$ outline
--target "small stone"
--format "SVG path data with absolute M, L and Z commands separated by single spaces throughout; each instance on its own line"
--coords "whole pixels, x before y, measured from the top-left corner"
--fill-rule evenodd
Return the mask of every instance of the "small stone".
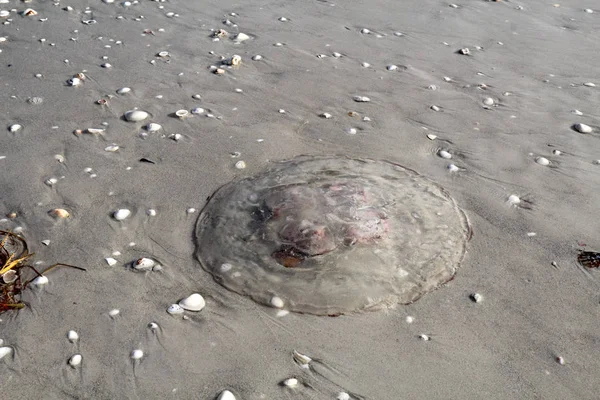
M 513 194 L 508 197 L 508 203 L 512 205 L 516 205 L 520 203 L 521 202 L 520 198 L 516 195 Z
M 221 392 L 217 398 L 217 400 L 236 400 L 236 399 L 232 392 L 228 390 L 225 390 Z
M 253 61 L 258 61 L 263 59 L 263 57 L 262 56 L 257 54 L 258 55 L 254 55 L 252 58 Z
M 364 28 L 359 31 L 363 34 L 369 34 L 372 32 L 369 29 L 365 28 Z
M 440 107 L 436 106 L 437 105 L 433 105 L 429 108 L 432 110 L 438 112 L 441 110 Z
M 196 212 L 197 210 L 194 208 L 188 208 L 187 210 L 186 208 L 186 213 L 188 214 L 192 214 Z
M 483 104 L 487 106 L 493 106 L 495 103 L 494 99 L 490 97 L 483 99 Z
M 79 354 L 75 354 L 70 358 L 68 362 L 70 366 L 74 368 L 81 364 L 82 360 L 82 356 Z
M 351 398 L 349 394 L 345 392 L 341 392 L 337 394 L 336 400 L 350 400 Z
M 79 336 L 77 332 L 73 330 L 71 330 L 67 333 L 67 337 L 68 339 L 71 343 L 75 343 L 79 338 Z
M 370 67 L 370 64 L 367 62 L 363 62 L 362 61 L 361 66 L 366 68 Z
M 407 316 L 405 319 L 406 322 L 410 324 L 414 322 L 414 317 L 410 316 Z
M 18 124 L 12 124 L 14 125 L 10 125 L 8 129 L 11 133 L 15 133 L 22 129 L 22 125 Z
M 385 68 L 389 71 L 393 71 L 398 69 L 398 66 L 396 65 L 389 65 Z

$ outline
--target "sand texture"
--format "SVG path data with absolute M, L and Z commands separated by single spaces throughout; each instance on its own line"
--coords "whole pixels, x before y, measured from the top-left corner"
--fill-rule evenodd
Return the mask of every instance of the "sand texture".
M 19 233 L 28 243 L 37 269 L 60 261 L 87 269 L 56 268 L 48 273 L 49 284 L 24 291 L 25 309 L 0 314 L 0 340 L 12 351 L 0 360 L 0 399 L 215 399 L 226 388 L 239 400 L 335 399 L 368 400 L 429 399 L 597 399 L 600 391 L 600 270 L 577 265 L 578 250 L 600 251 L 598 212 L 600 189 L 600 10 L 594 1 L 500 1 L 464 0 L 455 4 L 434 0 L 133 1 L 0 1 L 0 80 L 0 229 Z M 469 219 L 473 234 L 455 279 L 409 305 L 391 304 L 383 310 L 330 317 L 289 312 L 276 301 L 271 308 L 221 286 L 198 262 L 195 235 L 198 218 L 209 197 L 224 184 L 258 175 L 278 162 L 302 155 L 338 155 L 387 161 L 404 166 L 443 187 Z M 201 293 L 206 304 L 202 311 L 170 315 L 166 308 L 193 293 Z M 143 256 L 163 267 L 138 271 L 130 264 Z M 48 214 L 59 207 L 70 215 L 62 220 Z M 306 365 L 292 356 L 295 350 L 313 359 Z M 290 377 L 299 380 L 295 388 L 281 384 Z M 78 339 L 69 341 L 68 331 L 77 331 Z M 29 7 L 38 15 L 21 15 Z

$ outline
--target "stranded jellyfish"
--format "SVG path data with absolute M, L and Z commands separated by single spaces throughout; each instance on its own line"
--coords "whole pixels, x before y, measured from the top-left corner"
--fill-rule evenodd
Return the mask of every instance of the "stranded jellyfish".
M 442 188 L 411 170 L 391 163 L 338 157 L 300 157 L 293 160 L 277 163 L 269 170 L 256 176 L 227 184 L 214 194 L 200 215 L 196 229 L 197 249 L 196 255 L 202 266 L 222 285 L 230 290 L 250 297 L 257 302 L 293 311 L 322 315 L 336 315 L 355 311 L 384 308 L 398 303 L 407 304 L 452 279 L 464 255 L 470 231 L 467 219 L 452 199 Z

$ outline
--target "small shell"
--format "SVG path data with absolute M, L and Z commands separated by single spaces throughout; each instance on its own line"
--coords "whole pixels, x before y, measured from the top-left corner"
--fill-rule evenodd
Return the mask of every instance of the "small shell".
M 385 68 L 389 71 L 393 71 L 398 69 L 398 66 L 396 65 L 389 65 Z
M 369 34 L 372 32 L 369 29 L 365 28 L 364 28 L 359 31 L 363 34 Z
M 516 195 L 513 194 L 509 196 L 507 202 L 512 205 L 516 205 L 520 203 L 521 202 L 520 198 Z
M 49 280 L 46 276 L 42 275 L 35 278 L 32 282 L 35 286 L 42 286 L 48 284 Z
M 119 209 L 114 212 L 113 213 L 113 218 L 116 220 L 121 221 L 127 218 L 131 215 L 131 211 L 128 209 Z
M 135 270 L 144 271 L 152 270 L 155 265 L 156 265 L 156 261 L 150 258 L 144 257 L 138 259 L 133 263 L 133 267 Z
M 258 55 L 253 56 L 252 59 L 253 61 L 257 61 L 262 60 L 263 57 L 262 56 L 257 54 Z
M 169 52 L 165 51 L 162 51 L 157 54 L 158 58 L 159 57 L 165 58 L 170 56 Z
M 435 140 L 437 137 L 437 135 L 431 134 L 427 134 L 427 138 L 431 140 Z
M 4 358 L 5 356 L 10 355 L 13 353 L 13 349 L 12 347 L 4 346 L 2 347 L 0 347 L 0 359 Z
M 440 150 L 438 153 L 438 155 L 442 158 L 447 159 L 451 159 L 452 157 L 451 153 L 445 150 Z
M 228 390 L 225 390 L 221 392 L 217 398 L 217 400 L 236 400 L 236 399 L 232 392 Z
M 113 309 L 109 311 L 108 314 L 111 317 L 115 317 L 120 314 L 120 310 L 117 309 Z
M 66 210 L 61 208 L 58 208 L 51 210 L 49 213 L 52 217 L 60 219 L 65 219 L 69 217 L 70 215 L 70 213 Z
M 358 95 L 353 97 L 353 100 L 357 102 L 370 102 L 370 98 L 366 96 L 358 96 Z
M 463 48 L 459 50 L 459 53 L 465 55 L 470 55 L 470 49 L 468 48 Z
M 73 343 L 76 342 L 79 338 L 79 336 L 77 332 L 73 330 L 71 330 L 67 333 L 67 337 L 69 341 Z
M 234 66 L 238 66 L 241 64 L 241 60 L 242 60 L 241 56 L 237 55 L 233 55 L 229 61 L 229 65 Z
M 121 95 L 126 94 L 131 92 L 131 89 L 128 87 L 124 87 L 117 90 L 116 93 Z
M 420 336 L 419 334 L 419 339 L 420 339 L 424 341 L 430 341 L 431 339 L 431 337 L 425 334 L 421 334 Z
M 247 40 L 250 39 L 250 36 L 244 33 L 240 32 L 235 36 L 234 41 L 239 43 Z
M 237 162 L 236 161 L 235 168 L 238 169 L 244 169 L 246 168 L 246 164 L 245 161 L 241 160 Z
M 550 162 L 547 158 L 541 157 L 537 157 L 535 160 L 536 163 L 543 166 L 547 166 L 551 163 Z
M 66 82 L 71 86 L 77 86 L 81 85 L 82 81 L 81 79 L 76 77 L 72 77 Z
M 447 167 L 450 172 L 455 172 L 459 171 L 459 169 L 456 165 L 452 164 L 449 164 Z
M 477 293 L 474 293 L 470 295 L 471 300 L 476 303 L 479 303 L 483 301 L 483 296 L 481 294 Z
M 585 134 L 590 133 L 594 130 L 591 127 L 585 124 L 579 123 L 573 125 L 573 129 L 580 133 L 584 133 Z
M 23 10 L 23 15 L 26 16 L 34 16 L 38 15 L 38 12 L 33 9 L 29 8 L 24 11 Z
M 293 352 L 293 358 L 300 366 L 304 367 L 308 367 L 310 363 L 313 359 L 309 357 L 300 353 L 295 350 Z
M 133 122 L 137 122 L 145 120 L 149 115 L 147 112 L 139 110 L 130 110 L 125 113 L 124 116 L 127 121 Z
M 199 293 L 195 293 L 183 299 L 178 303 L 180 307 L 186 310 L 191 311 L 200 311 L 204 308 L 206 304 L 204 299 Z
M 270 303 L 273 307 L 278 308 L 280 309 L 284 307 L 284 302 L 280 297 L 274 296 L 273 296 L 270 301 Z
M 323 118 L 328 119 L 332 118 L 332 115 L 329 113 L 326 112 L 319 115 L 319 116 Z
M 214 74 L 219 75 L 223 75 L 226 71 L 224 69 L 220 68 L 216 68 L 213 72 Z
M 189 116 L 189 111 L 184 109 L 180 109 L 175 112 L 175 115 L 181 119 L 185 118 L 185 117 Z
M 154 132 L 158 131 L 163 128 L 162 127 L 160 124 L 156 123 L 150 123 L 146 125 L 145 128 L 148 132 Z
M 341 392 L 337 394 L 336 400 L 350 400 L 351 398 L 349 394 L 345 392 Z
M 103 149 L 107 152 L 115 152 L 119 150 L 119 146 L 115 144 L 113 144 L 108 146 Z
M 82 360 L 82 356 L 79 354 L 75 354 L 70 358 L 68 362 L 70 366 L 74 368 L 81 364 Z
M 159 325 L 157 324 L 158 323 L 152 322 L 148 324 L 148 328 L 152 330 L 155 330 L 159 328 Z
M 487 106 L 493 106 L 495 103 L 494 99 L 490 97 L 483 99 L 483 104 Z
M 282 384 L 287 387 L 294 388 L 298 386 L 299 384 L 299 383 L 298 379 L 294 378 L 288 378 L 283 381 Z
M 14 125 L 10 125 L 8 129 L 11 133 L 14 133 L 22 129 L 22 125 L 18 124 L 12 124 Z
M 18 277 L 17 272 L 14 270 L 9 270 L 3 274 L 2 275 L 2 279 L 4 282 L 5 283 L 11 283 L 16 281 Z
M 181 314 L 185 311 L 184 310 L 180 305 L 176 304 L 171 304 L 167 309 L 167 313 L 174 315 Z
M 201 114 L 205 112 L 206 111 L 202 108 L 198 107 L 194 108 L 191 111 L 192 114 Z
M 433 106 L 430 106 L 430 109 L 434 111 L 439 112 L 441 110 L 439 106 L 435 105 L 431 105 Z
M 565 363 L 565 361 L 563 357 L 559 356 L 556 357 L 556 362 L 561 365 L 564 365 Z
M 130 355 L 133 360 L 139 360 L 144 356 L 144 352 L 140 349 L 135 349 L 137 350 L 133 350 Z
M 107 257 L 109 258 L 105 258 L 106 263 L 110 266 L 115 266 L 113 265 L 117 264 L 117 260 L 111 257 Z

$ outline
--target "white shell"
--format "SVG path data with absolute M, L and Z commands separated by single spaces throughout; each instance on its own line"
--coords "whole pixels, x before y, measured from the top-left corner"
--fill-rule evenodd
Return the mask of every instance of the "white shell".
M 494 105 L 495 102 L 493 98 L 489 97 L 483 100 L 483 104 L 487 106 L 491 106 Z
M 547 159 L 543 157 L 537 157 L 535 160 L 536 163 L 543 166 L 548 166 L 550 163 L 551 162 Z
M 79 354 L 75 354 L 70 358 L 68 362 L 70 366 L 74 368 L 81 364 L 82 360 L 82 356 Z
M 300 365 L 306 367 L 308 367 L 309 363 L 313 360 L 311 358 L 298 352 L 295 349 L 293 352 L 293 357 L 296 362 Z
M 114 317 L 120 314 L 120 310 L 116 309 L 113 309 L 109 311 L 108 314 L 110 317 Z
M 67 333 L 67 337 L 69 341 L 73 343 L 76 342 L 79 338 L 79 336 L 77 332 L 73 330 L 71 330 Z
M 263 57 L 260 55 L 258 54 L 254 56 L 253 55 L 252 60 L 257 61 L 261 60 Z
M 296 378 L 288 378 L 282 382 L 284 386 L 292 388 L 294 388 L 298 386 L 299 382 Z
M 72 78 L 71 78 L 67 81 L 70 86 L 78 86 L 82 83 L 81 79 L 77 78 L 78 77 L 74 77 Z
M 448 151 L 444 150 L 440 150 L 438 153 L 438 155 L 442 158 L 447 159 L 451 159 L 452 157 L 452 156 Z
M 175 112 L 175 115 L 180 118 L 184 118 L 188 116 L 189 115 L 189 111 L 184 109 L 180 109 Z
M 218 397 L 217 400 L 236 400 L 236 399 L 232 392 L 228 390 L 225 390 L 221 392 Z
M 112 266 L 116 264 L 117 263 L 117 259 L 116 261 L 115 259 L 111 257 L 106 257 L 108 258 L 105 258 L 106 263 L 110 266 Z
M 439 106 L 435 105 L 433 105 L 429 108 L 432 109 L 434 111 L 439 112 L 441 110 Z
M 565 361 L 563 357 L 559 356 L 556 357 L 556 362 L 561 365 L 564 365 L 565 363 Z
M 325 113 L 320 114 L 320 117 L 327 119 L 333 118 L 331 117 L 333 116 L 329 113 L 325 112 Z
M 145 129 L 150 132 L 154 132 L 158 131 L 163 128 L 162 127 L 160 124 L 156 123 L 150 123 L 146 125 Z
M 427 341 L 431 340 L 430 336 L 429 336 L 425 334 L 421 334 L 420 336 L 419 334 L 419 339 L 424 340 L 422 341 Z
M 468 48 L 463 48 L 459 50 L 460 53 L 464 55 L 470 55 L 470 49 Z
M 281 308 L 280 309 L 284 307 L 284 302 L 280 297 L 274 296 L 273 296 L 270 301 L 270 303 L 273 307 L 277 308 Z
M 61 208 L 57 208 L 52 210 L 48 213 L 52 216 L 56 218 L 63 219 L 67 218 L 71 215 L 70 214 L 67 210 Z
M 389 65 L 385 68 L 389 71 L 393 71 L 398 69 L 399 68 L 395 65 Z
M 17 280 L 18 276 L 16 271 L 14 270 L 9 270 L 3 274 L 2 275 L 2 279 L 4 282 L 5 283 L 11 283 Z
M 579 123 L 576 124 L 572 127 L 578 132 L 583 133 L 591 133 L 593 129 L 589 126 L 585 124 Z
M 42 275 L 43 276 L 39 276 L 32 281 L 32 283 L 36 286 L 42 286 L 48 284 L 49 281 L 47 277 Z
M 245 161 L 241 160 L 237 162 L 236 161 L 235 168 L 238 169 L 244 169 L 246 168 L 246 164 Z
M 158 56 L 161 57 L 169 57 L 170 53 L 169 55 L 169 52 L 165 51 L 162 51 L 158 53 Z
M 131 352 L 131 358 L 134 360 L 139 360 L 144 356 L 144 352 L 140 349 L 136 349 Z
M 184 311 L 184 310 L 180 305 L 176 304 L 171 304 L 167 309 L 167 313 L 174 315 L 178 314 L 182 314 Z
M 361 33 L 365 34 L 369 34 L 372 32 L 368 29 L 366 28 L 362 28 L 364 29 L 361 29 Z
M 147 112 L 139 110 L 130 110 L 125 113 L 124 116 L 127 121 L 133 122 L 137 122 L 145 120 L 149 115 Z
M 337 394 L 336 400 L 349 400 L 351 399 L 349 394 L 345 392 L 341 392 Z
M 363 62 L 362 61 L 361 66 L 366 68 L 370 67 L 370 64 L 367 62 Z
M 152 322 L 148 324 L 148 328 L 152 330 L 155 330 L 159 328 L 159 325 L 157 324 L 158 323 Z
M 234 41 L 238 42 L 242 42 L 246 40 L 250 39 L 250 35 L 249 37 L 247 34 L 240 32 L 235 36 Z
M 595 87 L 596 85 L 595 83 L 591 82 L 590 82 L 583 83 L 583 86 L 590 87 Z
M 410 316 L 407 316 L 405 319 L 406 322 L 410 324 L 414 322 L 414 317 Z
M 115 152 L 119 150 L 119 146 L 115 144 L 114 144 L 107 146 L 104 150 L 108 152 Z
M 459 171 L 459 167 L 457 167 L 457 166 L 453 164 L 449 164 L 447 167 L 450 172 L 455 172 Z
M 431 140 L 435 140 L 437 137 L 437 135 L 431 134 L 427 134 L 427 138 Z
M 148 209 L 146 213 L 147 213 L 148 216 L 156 216 L 157 213 L 155 209 Z
M 204 299 L 199 293 L 195 293 L 183 299 L 178 303 L 180 307 L 186 310 L 191 311 L 200 311 L 204 308 L 206 304 Z
M 133 265 L 134 269 L 138 270 L 143 271 L 151 270 L 156 264 L 154 260 L 150 258 L 143 257 L 138 259 L 133 263 Z
M 131 89 L 128 87 L 124 87 L 119 89 L 116 91 L 116 93 L 121 95 L 124 94 L 131 92 Z
M 347 134 L 355 135 L 357 133 L 357 129 L 355 128 L 349 128 L 345 129 L 345 131 Z
M 508 203 L 512 205 L 516 205 L 520 203 L 521 202 L 520 198 L 516 195 L 513 194 L 508 197 Z
M 478 303 L 482 302 L 483 300 L 483 296 L 481 294 L 477 293 L 473 293 L 470 297 L 473 302 Z
M 354 101 L 359 102 L 370 102 L 370 98 L 365 96 L 354 96 L 353 99 Z
M 4 346 L 5 347 L 0 347 L 0 359 L 4 358 L 4 357 L 13 353 L 13 351 L 12 347 Z
M 131 215 L 131 211 L 128 209 L 119 209 L 113 213 L 113 217 L 114 219 L 119 221 L 123 220 L 127 218 Z
M 9 127 L 9 131 L 12 133 L 14 133 L 22 129 L 22 125 L 18 124 L 14 124 Z
M 205 110 L 203 108 L 197 107 L 195 109 L 194 107 L 191 111 L 192 114 L 200 114 L 204 113 Z
M 240 65 L 242 59 L 241 56 L 237 55 L 233 55 L 229 61 L 229 64 L 233 66 L 237 66 Z

